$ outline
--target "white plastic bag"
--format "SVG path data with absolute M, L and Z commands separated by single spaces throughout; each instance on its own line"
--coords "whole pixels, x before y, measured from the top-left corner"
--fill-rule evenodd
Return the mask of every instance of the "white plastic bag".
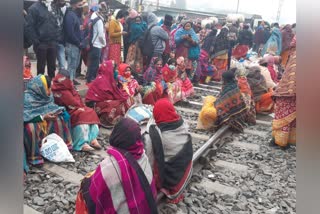
M 54 133 L 53 133 L 45 137 L 42 141 L 42 146 L 40 150 L 41 155 L 48 160 L 52 162 L 58 163 L 59 162 L 75 162 L 75 161 L 72 155 L 69 151 L 67 146 L 61 137 Z

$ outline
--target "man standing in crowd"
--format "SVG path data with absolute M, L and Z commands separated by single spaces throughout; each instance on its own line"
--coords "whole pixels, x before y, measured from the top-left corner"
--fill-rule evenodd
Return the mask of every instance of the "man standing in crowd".
M 66 45 L 66 50 L 68 65 L 68 69 L 67 69 L 70 73 L 70 80 L 73 81 L 74 85 L 80 85 L 80 83 L 75 80 L 75 74 L 79 64 L 80 58 L 80 52 L 81 42 L 82 38 L 80 29 L 83 3 L 82 0 L 71 0 L 70 3 L 71 7 L 67 9 L 65 17 L 64 26 L 65 37 Z
M 88 56 L 87 84 L 91 83 L 96 77 L 100 62 L 102 48 L 106 46 L 105 30 L 104 25 L 105 17 L 108 9 L 100 5 L 99 9 L 98 11 L 93 13 L 91 17 L 91 21 L 92 21 L 98 17 L 98 21 L 95 22 L 93 26 L 92 43 Z
M 66 7 L 66 3 L 65 0 L 54 0 L 52 6 L 52 8 L 53 14 L 58 24 L 59 28 L 59 34 L 57 44 L 57 58 L 59 67 L 59 71 L 61 69 L 65 69 L 66 67 L 65 51 L 65 47 L 63 25 L 64 16 L 65 12 L 61 11 L 63 10 L 61 9 Z
M 28 31 L 30 34 L 30 36 L 37 59 L 37 74 L 44 74 L 46 65 L 47 65 L 48 76 L 53 79 L 55 75 L 56 66 L 57 50 L 57 44 L 59 39 L 60 31 L 60 27 L 55 17 L 52 5 L 52 0 L 40 0 L 33 4 L 28 10 L 28 14 L 26 18 Z
M 170 15 L 165 15 L 164 22 L 162 26 L 162 28 L 168 33 L 169 39 L 170 37 L 171 29 L 173 22 L 173 17 Z M 168 60 L 170 55 L 171 50 L 170 48 L 170 44 L 169 40 L 166 40 L 164 54 L 163 52 L 163 56 L 162 58 L 164 63 L 167 63 Z

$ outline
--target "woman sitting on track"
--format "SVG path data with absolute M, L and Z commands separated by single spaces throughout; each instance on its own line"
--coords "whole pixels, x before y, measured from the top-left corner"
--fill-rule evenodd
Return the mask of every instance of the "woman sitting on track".
M 95 149 L 100 149 L 102 148 L 98 142 L 97 139 L 99 132 L 99 127 L 100 121 L 96 113 L 92 108 L 86 107 L 82 101 L 80 96 L 76 90 L 75 90 L 72 82 L 69 78 L 69 72 L 63 69 L 56 75 L 57 76 L 53 79 L 52 90 L 55 102 L 55 103 L 66 108 L 68 112 L 71 116 L 71 129 L 73 141 L 73 149 L 76 151 L 91 151 Z
M 267 87 L 266 81 L 264 77 L 261 73 L 260 67 L 258 66 L 252 66 L 254 67 L 250 67 L 247 77 L 248 82 L 252 91 L 256 107 L 256 112 L 259 113 L 264 113 L 262 112 L 268 113 L 272 113 L 273 109 L 274 103 L 271 97 L 272 97 L 273 93 L 273 89 Z
M 126 112 L 133 104 L 133 100 L 124 90 L 120 90 L 118 86 L 117 78 L 117 71 L 115 71 L 115 66 L 114 61 L 109 60 L 101 65 L 99 69 L 99 75 L 92 83 L 88 90 L 86 97 L 86 102 L 87 106 L 94 108 L 98 115 L 100 119 L 101 125 L 108 128 L 113 126 L 120 118 L 124 116 Z
M 130 97 L 134 97 L 140 90 L 141 87 L 140 86 L 138 82 L 132 76 L 132 72 L 131 74 L 132 68 L 127 64 L 122 63 L 122 64 L 119 65 L 119 75 L 123 78 L 120 78 L 119 82 L 121 83 L 122 87 L 127 93 Z
M 173 203 L 177 203 L 184 198 L 182 194 L 192 174 L 192 161 L 193 153 L 191 136 L 188 131 L 188 126 L 181 117 L 177 114 L 173 105 L 168 99 L 164 98 L 159 100 L 158 100 L 153 109 L 153 119 L 150 120 L 147 126 L 147 131 L 144 135 L 145 148 L 156 179 L 157 188 L 165 194 Z
M 76 200 L 76 214 L 115 213 L 131 213 L 152 214 L 157 213 L 157 207 L 155 201 L 157 195 L 151 167 L 149 163 L 148 158 L 145 153 L 141 135 L 141 131 L 139 125 L 131 119 L 122 118 L 115 126 L 111 134 L 109 142 L 111 146 L 107 150 L 107 156 L 98 166 L 96 170 L 86 175 L 82 181 Z
M 55 133 L 63 139 L 69 149 L 72 149 L 72 139 L 70 131 L 70 115 L 66 112 L 64 107 L 60 107 L 54 103 L 54 99 L 50 91 L 51 84 L 51 80 L 47 77 L 43 75 L 38 75 L 29 81 L 24 96 L 24 110 L 23 114 L 24 124 L 24 142 L 25 150 L 28 162 L 33 165 L 41 165 L 45 162 L 40 154 L 40 150 L 42 143 L 42 139 L 51 133 Z M 27 165 L 25 165 L 25 169 L 27 170 Z

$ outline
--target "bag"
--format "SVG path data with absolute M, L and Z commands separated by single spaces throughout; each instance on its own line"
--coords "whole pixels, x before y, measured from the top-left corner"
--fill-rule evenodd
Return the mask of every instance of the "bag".
M 52 162 L 58 163 L 61 162 L 75 162 L 75 161 L 67 146 L 61 137 L 54 133 L 53 133 L 45 137 L 42 141 L 42 145 L 40 149 L 40 154 L 46 159 Z
M 152 40 L 151 33 L 150 33 L 153 27 L 157 26 L 156 25 L 152 25 L 147 31 L 145 31 L 144 35 L 140 37 L 138 43 L 140 48 L 143 55 L 143 56 L 147 56 L 151 57 L 153 53 L 154 49 L 154 46 Z
M 193 60 L 198 60 L 200 55 L 200 49 L 199 45 L 195 45 L 197 46 L 193 46 L 189 48 L 188 53 L 188 59 Z
M 84 39 L 82 43 L 81 48 L 87 51 L 89 51 L 92 46 L 93 43 L 96 39 L 95 37 L 93 42 L 93 28 L 93 27 L 96 22 L 100 20 L 100 17 L 96 17 L 96 18 L 92 20 L 90 19 L 87 24 L 88 25 L 84 26 Z

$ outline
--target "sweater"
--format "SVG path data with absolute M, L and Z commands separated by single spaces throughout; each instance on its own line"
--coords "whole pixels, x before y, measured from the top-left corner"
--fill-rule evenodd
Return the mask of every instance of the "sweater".
M 80 47 L 81 39 L 81 33 L 80 28 L 81 22 L 80 17 L 78 17 L 76 13 L 70 8 L 68 8 L 65 16 L 64 25 L 65 41 L 78 47 Z
M 111 20 L 109 24 L 109 35 L 110 41 L 109 39 L 110 44 L 121 44 L 121 41 L 122 35 L 120 23 L 116 20 Z

